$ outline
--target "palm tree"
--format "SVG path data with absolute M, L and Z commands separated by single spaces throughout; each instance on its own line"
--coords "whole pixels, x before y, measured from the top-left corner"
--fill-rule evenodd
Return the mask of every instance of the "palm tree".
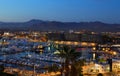
M 59 52 L 60 53 L 57 53 L 58 56 L 64 59 L 64 62 L 62 68 L 62 72 L 63 74 L 63 70 L 64 68 L 65 76 L 77 76 L 77 70 L 75 66 L 74 65 L 77 60 L 81 55 L 81 53 L 80 52 L 76 52 L 75 50 L 76 49 L 69 46 L 65 46 L 67 45 L 63 46 L 57 49 Z
M 76 76 L 82 76 L 82 71 L 83 71 L 82 67 L 84 64 L 85 60 L 77 60 L 79 61 L 75 61 L 72 65 L 73 65 L 72 68 L 73 66 L 72 70 L 73 70 L 71 73 L 72 76 L 76 74 Z
M 52 64 L 52 66 L 47 66 L 48 72 L 56 72 L 60 69 L 59 68 L 56 64 Z

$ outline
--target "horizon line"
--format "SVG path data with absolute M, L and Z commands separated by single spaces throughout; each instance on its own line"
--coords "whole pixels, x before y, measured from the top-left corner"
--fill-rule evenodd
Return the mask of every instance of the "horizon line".
M 28 22 L 34 20 L 38 21 L 36 20 L 40 21 L 44 21 L 48 22 L 46 21 L 51 22 L 59 22 L 68 23 L 72 23 L 72 22 L 76 23 L 87 22 L 85 23 L 89 22 L 87 23 L 93 22 L 97 22 L 109 24 L 120 24 L 120 23 L 113 23 L 101 21 L 98 20 L 92 21 L 93 20 L 89 21 L 65 21 L 53 20 L 48 20 L 36 19 L 28 19 L 30 20 L 20 21 L 4 21 L 0 20 L 0 22 L 7 23 L 21 23 Z

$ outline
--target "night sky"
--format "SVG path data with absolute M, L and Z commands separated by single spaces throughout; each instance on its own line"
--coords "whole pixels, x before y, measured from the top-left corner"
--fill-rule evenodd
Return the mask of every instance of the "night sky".
M 0 21 L 9 22 L 18 22 L 29 21 L 31 19 L 35 19 L 48 20 L 52 21 L 51 20 L 67 22 L 78 22 L 85 21 L 83 22 L 90 21 L 100 21 L 108 23 L 120 23 L 120 0 L 0 0 Z

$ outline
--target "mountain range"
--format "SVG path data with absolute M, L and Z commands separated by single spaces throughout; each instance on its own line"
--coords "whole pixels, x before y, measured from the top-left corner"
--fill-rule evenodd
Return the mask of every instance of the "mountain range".
M 63 31 L 74 30 L 78 31 L 82 30 L 86 30 L 98 32 L 120 32 L 120 24 L 110 24 L 97 21 L 93 22 L 67 22 L 51 21 L 46 21 L 34 19 L 31 20 L 26 22 L 0 22 L 0 30 L 5 30 L 18 31 L 22 30 L 27 31 L 29 30 L 33 31 L 31 30 L 38 31 Z

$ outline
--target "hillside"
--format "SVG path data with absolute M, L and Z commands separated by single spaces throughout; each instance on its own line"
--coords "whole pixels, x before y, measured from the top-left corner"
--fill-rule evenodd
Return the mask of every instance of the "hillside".
M 64 22 L 52 21 L 48 21 L 36 20 L 35 19 L 25 22 L 0 22 L 0 30 L 24 30 L 28 31 L 29 30 L 44 31 L 52 31 L 61 30 L 63 31 L 72 30 L 70 29 L 75 30 L 84 30 L 84 29 L 86 30 L 98 32 L 119 32 L 120 30 L 120 24 L 110 24 L 99 22 Z

